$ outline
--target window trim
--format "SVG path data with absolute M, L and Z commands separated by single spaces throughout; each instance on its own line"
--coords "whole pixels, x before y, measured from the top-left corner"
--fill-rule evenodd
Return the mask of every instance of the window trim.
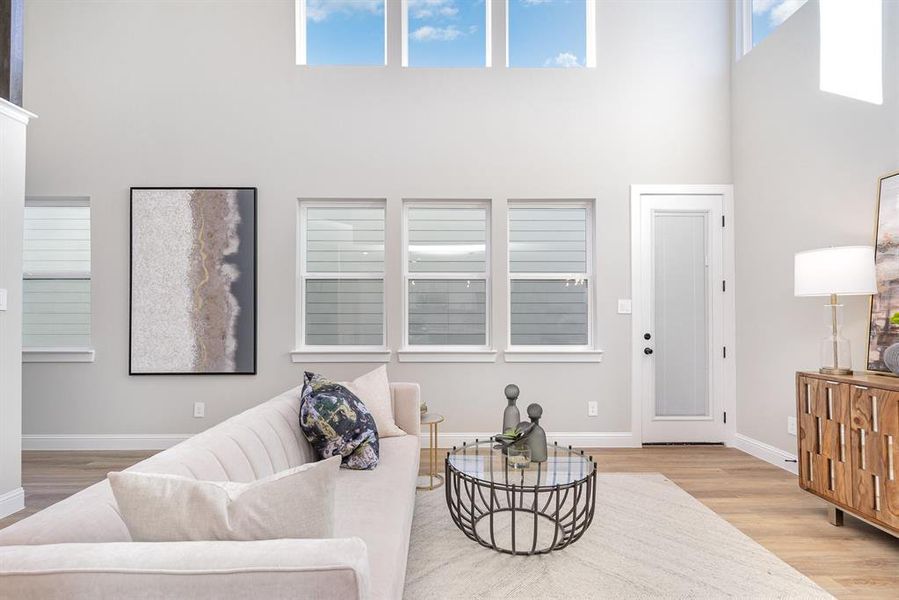
M 95 360 L 95 349 L 88 347 L 23 347 L 22 352 L 22 363 L 93 363 Z
M 753 49 L 752 38 L 752 13 L 751 0 L 738 0 L 734 5 L 733 11 L 734 19 L 734 24 L 735 60 L 738 61 Z
M 22 363 L 68 363 L 72 362 L 91 363 L 95 361 L 95 350 L 93 346 L 93 288 L 92 284 L 93 254 L 91 250 L 91 271 L 85 272 L 28 272 L 23 269 L 22 280 L 85 280 L 91 282 L 91 301 L 90 344 L 86 346 L 22 346 Z M 33 207 L 57 207 L 61 208 L 76 207 L 86 207 L 91 209 L 91 231 L 93 227 L 93 217 L 90 196 L 25 196 L 24 206 Z
M 296 277 L 295 285 L 296 301 L 295 347 L 290 353 L 293 362 L 389 362 L 391 352 L 387 344 L 388 326 L 388 314 L 386 298 L 387 278 L 387 247 L 389 243 L 387 233 L 387 206 L 386 199 L 365 198 L 299 198 L 297 216 Z M 382 304 L 383 318 L 382 345 L 309 345 L 305 343 L 305 284 L 307 279 L 369 279 L 382 281 L 384 300 Z M 372 272 L 350 273 L 311 273 L 306 270 L 306 234 L 307 210 L 309 208 L 351 207 L 358 208 L 380 208 L 384 210 L 385 250 L 384 266 L 380 274 Z
M 595 288 L 595 200 L 591 199 L 578 200 L 510 199 L 507 206 L 506 229 L 507 233 L 506 260 L 507 293 L 506 302 L 507 335 L 504 356 L 506 362 L 597 362 L 601 360 L 602 351 L 596 348 L 594 332 L 596 319 L 595 311 L 597 290 Z M 558 280 L 560 279 L 584 279 L 587 284 L 587 345 L 512 345 L 512 280 Z M 586 208 L 586 273 L 516 273 L 511 270 L 511 222 L 512 210 L 519 207 L 536 208 Z
M 494 362 L 497 355 L 492 343 L 492 203 L 489 199 L 462 199 L 458 200 L 436 199 L 415 199 L 403 199 L 401 230 L 402 290 L 403 324 L 402 345 L 397 354 L 401 362 Z M 430 279 L 485 280 L 485 345 L 412 345 L 408 344 L 409 334 L 409 279 Z M 485 212 L 485 269 L 483 273 L 441 272 L 433 272 L 413 273 L 409 271 L 408 254 L 409 237 L 408 232 L 408 209 L 417 207 L 432 208 L 483 208 Z

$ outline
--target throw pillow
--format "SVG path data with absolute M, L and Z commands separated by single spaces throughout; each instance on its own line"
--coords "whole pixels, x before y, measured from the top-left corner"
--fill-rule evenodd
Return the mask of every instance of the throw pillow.
M 395 424 L 391 395 L 390 385 L 388 380 L 386 366 L 382 365 L 372 371 L 357 378 L 354 381 L 342 384 L 360 399 L 371 414 L 375 421 L 379 438 L 403 436 L 407 433 Z
M 109 473 L 108 478 L 121 515 L 133 540 L 140 542 L 220 540 L 240 541 L 286 538 L 328 538 L 333 536 L 336 481 L 340 461 L 336 458 L 302 465 L 250 483 L 200 481 L 176 475 L 131 472 L 127 471 Z
M 379 444 L 376 423 L 363 402 L 345 387 L 314 373 L 306 372 L 301 396 L 300 417 L 300 427 L 304 435 L 320 458 L 342 456 L 342 467 L 361 470 L 372 469 L 377 466 L 379 458 Z

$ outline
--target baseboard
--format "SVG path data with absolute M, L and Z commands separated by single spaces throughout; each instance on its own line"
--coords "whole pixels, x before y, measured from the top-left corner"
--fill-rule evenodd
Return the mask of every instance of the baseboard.
M 189 438 L 192 434 L 22 434 L 22 450 L 161 450 L 166 449 Z
M 773 465 L 781 468 L 794 474 L 798 474 L 798 464 L 796 461 L 796 456 L 771 445 L 738 433 L 737 432 L 733 447 Z
M 0 495 L 0 518 L 3 518 L 21 510 L 25 508 L 24 499 L 24 491 L 22 487 L 18 488 Z
M 561 445 L 582 448 L 601 448 L 640 447 L 640 444 L 635 442 L 634 437 L 630 432 L 547 432 L 547 441 L 551 443 L 556 442 Z M 496 433 L 476 432 L 438 432 L 438 440 L 437 447 L 442 448 L 451 448 L 455 446 L 460 446 L 465 442 L 472 442 L 477 439 L 486 440 Z M 430 434 L 426 430 L 421 433 L 422 447 L 428 447 L 430 443 Z

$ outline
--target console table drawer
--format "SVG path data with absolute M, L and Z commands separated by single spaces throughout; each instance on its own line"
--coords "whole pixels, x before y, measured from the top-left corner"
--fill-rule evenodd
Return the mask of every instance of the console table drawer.
M 899 528 L 899 465 L 897 461 L 899 450 L 899 392 L 856 386 L 851 387 L 851 443 L 853 458 L 853 491 L 852 506 L 868 517 Z
M 851 501 L 852 472 L 849 451 L 849 422 L 850 418 L 848 386 L 832 381 L 807 378 L 800 378 L 798 433 L 800 452 L 800 481 L 802 486 L 837 502 L 847 504 Z

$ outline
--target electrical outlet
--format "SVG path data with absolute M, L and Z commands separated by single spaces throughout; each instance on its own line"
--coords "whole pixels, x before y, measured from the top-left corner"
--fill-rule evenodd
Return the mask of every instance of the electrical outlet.
M 193 416 L 196 418 L 201 418 L 205 417 L 205 402 L 195 402 L 194 405 Z
M 598 401 L 588 401 L 588 416 L 593 417 L 598 416 Z
M 617 310 L 618 314 L 632 314 L 632 303 L 631 299 L 618 299 L 618 303 Z
M 797 425 L 796 418 L 788 415 L 787 420 L 787 428 L 788 434 L 797 435 Z

